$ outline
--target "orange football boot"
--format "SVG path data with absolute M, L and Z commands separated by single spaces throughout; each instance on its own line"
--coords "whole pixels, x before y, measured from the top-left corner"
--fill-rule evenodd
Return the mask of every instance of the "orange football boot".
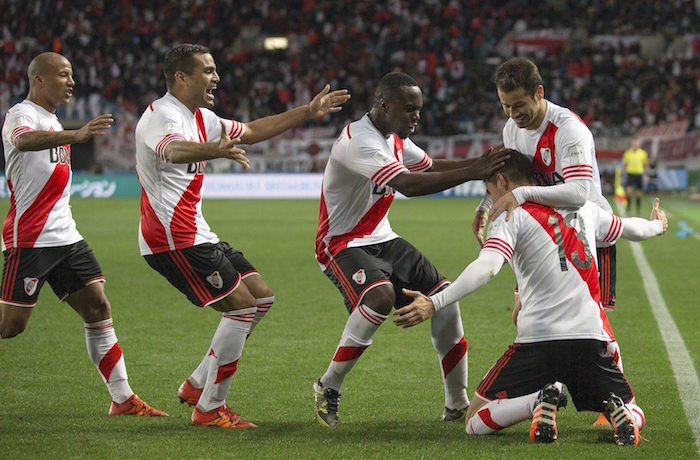
M 153 408 L 134 393 L 129 399 L 124 402 L 119 404 L 114 401 L 112 401 L 109 411 L 110 416 L 126 415 L 145 416 L 168 416 L 168 414 L 162 411 Z

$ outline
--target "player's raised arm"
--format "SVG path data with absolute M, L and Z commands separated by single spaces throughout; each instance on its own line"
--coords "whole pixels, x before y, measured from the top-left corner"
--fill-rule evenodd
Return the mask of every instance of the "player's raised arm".
M 243 144 L 253 144 L 273 137 L 287 130 L 297 126 L 307 119 L 312 119 L 320 117 L 328 113 L 332 113 L 340 111 L 343 103 L 350 99 L 350 95 L 346 89 L 330 91 L 330 85 L 327 84 L 309 103 L 303 105 L 282 113 L 262 118 L 246 123 L 246 130 L 241 139 Z

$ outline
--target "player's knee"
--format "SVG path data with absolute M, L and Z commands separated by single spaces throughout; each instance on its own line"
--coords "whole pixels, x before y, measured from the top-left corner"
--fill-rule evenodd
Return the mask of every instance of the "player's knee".
M 23 332 L 26 328 L 27 323 L 19 319 L 15 320 L 6 320 L 2 319 L 0 322 L 0 336 L 4 339 L 11 338 L 15 337 Z
M 111 318 L 111 306 L 106 296 L 102 295 L 101 296 L 97 296 L 92 300 L 84 311 L 84 320 L 89 323 Z
M 219 311 L 230 311 L 256 307 L 256 301 L 254 296 L 246 289 L 241 289 L 242 286 L 233 291 L 230 295 L 212 305 L 213 308 Z
M 363 299 L 363 303 L 376 312 L 384 315 L 388 315 L 395 304 L 396 300 L 396 296 L 392 285 L 388 284 L 384 284 L 371 289 L 370 291 L 366 293 Z

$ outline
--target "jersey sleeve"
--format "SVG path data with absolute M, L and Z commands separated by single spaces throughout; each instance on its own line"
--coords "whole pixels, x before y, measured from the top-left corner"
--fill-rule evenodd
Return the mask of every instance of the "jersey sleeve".
M 10 141 L 14 146 L 16 138 L 23 134 L 32 131 L 37 130 L 39 126 L 39 122 L 38 115 L 35 110 L 22 104 L 17 104 L 8 114 L 6 122 L 10 128 L 8 131 L 9 133 Z
M 596 233 L 596 241 L 600 242 L 613 243 L 622 236 L 623 228 L 623 222 L 621 218 L 591 202 L 587 202 L 586 205 L 591 207 L 593 213 L 596 217 L 595 221 L 597 222 Z
M 504 258 L 506 262 L 510 262 L 513 253 L 517 238 L 517 229 L 520 218 L 520 212 L 517 208 L 509 221 L 505 221 L 505 212 L 489 224 L 488 229 L 488 237 L 484 243 L 481 251 L 495 252 Z
M 561 153 L 561 161 L 563 177 L 565 181 L 576 180 L 593 180 L 593 158 L 591 157 L 594 147 L 592 135 L 583 123 L 572 120 L 568 122 L 558 130 L 555 140 L 556 144 L 556 150 Z
M 225 129 L 229 137 L 232 139 L 240 138 L 245 133 L 246 127 L 244 123 L 234 120 L 219 117 L 213 111 L 206 109 L 199 109 L 202 114 L 202 118 L 206 128 L 206 142 L 218 142 L 221 137 L 221 124 L 223 123 Z
M 419 147 L 408 138 L 403 140 L 403 162 L 407 167 L 410 172 L 420 172 L 428 170 L 432 167 L 432 160 L 424 150 Z
M 156 108 L 151 119 L 147 130 L 145 130 L 144 141 L 147 146 L 155 153 L 157 157 L 163 161 L 167 161 L 165 154 L 165 149 L 171 142 L 178 141 L 186 141 L 183 131 L 182 121 L 176 112 L 171 112 L 164 108 Z
M 392 179 L 401 173 L 408 172 L 408 168 L 404 164 L 400 163 L 390 150 L 388 144 L 381 138 L 376 139 L 368 137 L 358 136 L 350 141 L 349 148 L 335 158 L 350 170 L 367 178 L 380 186 L 384 186 Z

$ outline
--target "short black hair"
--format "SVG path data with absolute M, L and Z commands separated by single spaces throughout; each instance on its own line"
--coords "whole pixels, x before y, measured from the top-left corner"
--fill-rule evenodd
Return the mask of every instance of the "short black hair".
M 166 81 L 166 86 L 169 90 L 175 81 L 175 73 L 180 70 L 190 76 L 194 69 L 195 63 L 193 56 L 201 54 L 211 54 L 210 48 L 202 45 L 184 43 L 174 47 L 166 54 L 164 64 L 164 73 Z
M 527 156 L 514 149 L 505 149 L 505 152 L 509 154 L 510 158 L 505 161 L 505 165 L 490 175 L 486 182 L 496 183 L 496 175 L 500 173 L 511 181 L 521 184 L 529 184 L 534 182 L 534 176 L 531 159 Z
M 402 72 L 390 72 L 383 76 L 379 82 L 375 91 L 375 100 L 384 99 L 390 101 L 400 87 L 409 86 L 418 86 L 418 84 L 414 78 L 407 74 Z
M 494 75 L 494 83 L 497 89 L 506 92 L 517 90 L 519 88 L 523 88 L 528 95 L 534 95 L 539 85 L 543 85 L 543 81 L 540 73 L 536 65 L 531 61 L 523 57 L 517 57 L 508 60 L 500 65 L 497 69 Z

